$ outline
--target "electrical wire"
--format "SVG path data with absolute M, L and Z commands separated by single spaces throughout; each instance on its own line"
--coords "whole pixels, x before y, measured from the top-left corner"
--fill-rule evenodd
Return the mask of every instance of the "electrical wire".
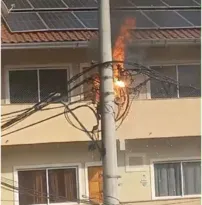
M 130 110 L 133 102 L 136 96 L 134 95 L 130 103 L 127 107 L 127 108 L 124 113 L 122 119 L 121 117 L 121 122 L 120 123 L 116 128 L 117 131 L 123 123 L 129 113 Z M 136 88 L 134 88 L 133 92 L 137 92 L 139 97 L 140 90 L 142 87 L 143 86 L 147 84 L 147 83 L 150 79 L 149 78 L 147 79 L 143 82 L 136 86 Z
M 64 104 L 66 111 L 68 111 L 70 114 L 71 112 L 71 114 L 79 124 L 80 125 L 82 129 L 79 130 L 81 130 L 87 134 L 88 136 L 96 146 L 102 158 L 103 154 L 104 154 L 102 149 L 94 138 L 90 131 L 89 132 L 83 124 L 82 124 L 78 118 L 74 113 L 69 107 L 69 106 L 62 102 L 60 103 Z M 96 114 L 93 109 L 90 108 L 92 107 L 87 107 L 90 109 L 92 110 L 90 111 L 93 111 L 96 117 Z M 95 126 L 98 126 L 98 122 L 99 123 L 97 119 L 97 125 Z
M 129 69 L 123 70 L 122 74 L 127 76 L 131 79 L 129 79 L 128 87 L 124 88 L 125 89 L 120 89 L 120 95 L 121 99 L 120 102 L 115 99 L 115 103 L 118 108 L 117 112 L 115 116 L 115 121 L 120 122 L 116 129 L 120 127 L 127 116 L 129 112 L 133 99 L 132 99 L 130 103 L 130 90 L 133 93 L 137 93 L 141 91 L 139 91 L 149 80 L 154 79 L 161 82 L 161 83 L 165 83 L 181 87 L 181 86 L 186 87 L 199 91 L 199 89 L 192 86 L 184 86 L 175 80 L 156 71 L 152 69 L 138 63 L 133 62 L 115 61 L 111 61 L 107 62 L 95 64 L 84 70 L 84 71 L 77 74 L 70 79 L 67 84 L 70 88 L 67 93 L 68 94 L 77 88 L 84 85 L 85 83 L 89 84 L 93 80 L 93 76 L 86 78 L 75 85 L 71 87 L 71 83 L 75 82 L 83 75 L 97 67 L 110 66 L 114 64 L 120 64 L 129 65 L 133 67 Z M 2 137 L 19 131 L 33 126 L 64 114 L 65 117 L 68 123 L 75 128 L 88 134 L 91 140 L 95 140 L 95 131 L 99 135 L 100 132 L 99 127 L 99 122 L 100 116 L 99 109 L 95 110 L 89 105 L 81 105 L 74 108 L 69 109 L 69 103 L 65 104 L 65 103 L 62 99 L 67 96 L 63 96 L 59 97 L 58 102 L 63 102 L 64 109 L 63 113 L 60 113 L 39 121 L 13 131 L 2 135 Z M 92 111 L 95 116 L 96 120 L 96 124 L 94 126 L 92 130 L 87 130 L 78 119 L 73 112 L 78 109 L 83 107 L 89 108 L 91 112 Z M 40 102 L 35 105 L 19 115 L 8 121 L 2 126 L 9 128 L 11 127 L 7 125 L 13 124 L 14 125 L 25 119 L 29 116 L 36 112 L 36 111 L 45 109 L 44 107 L 53 102 L 50 101 L 46 102 L 45 100 L 42 102 Z M 147 80 L 134 87 L 132 84 L 133 82 L 133 77 L 139 75 L 139 74 L 147 76 Z M 70 119 L 68 112 L 74 117 L 81 127 L 76 126 Z M 5 116 L 6 116 L 12 113 L 6 113 Z M 166 89 L 165 85 L 163 89 Z M 56 92 L 52 94 L 56 95 Z M 49 100 L 49 97 L 45 98 Z M 83 103 L 85 100 L 83 98 Z
M 47 196 L 48 195 L 42 192 L 37 191 L 33 189 L 23 187 L 20 185 L 18 185 L 18 187 L 11 184 L 5 182 L 1 182 L 1 186 L 4 187 L 4 186 L 12 190 L 9 190 L 13 192 L 15 191 L 19 192 L 21 194 L 32 196 L 38 197 L 39 198 L 43 198 L 49 200 L 53 200 L 53 197 L 56 203 L 58 199 L 59 200 L 65 200 L 65 202 L 71 202 L 73 201 L 68 201 L 66 197 L 62 196 L 54 195 L 55 194 L 50 194 Z M 90 198 L 86 200 L 84 199 L 77 198 L 76 201 L 78 203 L 84 203 L 91 204 L 95 204 Z
M 53 93 L 52 93 L 46 97 L 41 101 L 37 103 L 33 106 L 24 112 L 20 114 L 15 118 L 10 120 L 2 125 L 1 128 L 3 130 L 4 130 L 11 127 L 12 126 L 27 118 L 29 116 L 33 114 L 39 110 L 41 110 L 41 109 L 49 104 L 51 100 L 56 94 L 55 92 Z
M 70 79 L 69 80 L 67 83 L 67 87 L 68 86 L 72 83 L 74 82 L 80 77 L 85 74 L 89 72 L 98 66 L 98 64 L 94 64 L 94 65 L 75 75 Z M 26 112 L 28 112 L 35 107 L 38 106 L 38 105 L 46 100 L 46 97 L 43 101 L 36 103 L 33 107 L 29 108 L 16 111 L 8 113 L 6 113 L 0 116 L 6 116 L 12 114 L 14 114 L 25 111 Z M 69 92 L 73 91 L 73 90 L 77 87 L 73 86 L 75 87 L 69 88 L 71 89 L 67 91 Z M 56 93 L 55 91 L 54 95 Z M 85 79 L 84 81 L 86 81 Z
M 16 192 L 15 191 L 21 194 L 26 194 L 31 196 L 35 196 L 41 198 L 46 198 L 47 200 L 51 198 L 52 196 L 55 200 L 64 199 L 66 203 L 67 202 L 68 202 L 66 197 L 62 196 L 58 196 L 53 194 L 49 194 L 49 196 L 46 196 L 48 195 L 41 192 L 37 192 L 36 190 L 28 188 L 26 188 L 20 185 L 18 185 L 18 187 L 11 184 L 5 182 L 1 182 L 1 184 L 2 188 L 3 188 L 7 187 L 8 189 L 7 190 L 12 192 Z M 77 198 L 76 202 L 77 201 L 79 203 L 92 204 L 94 205 L 99 204 L 94 201 L 93 202 L 93 198 L 81 199 Z M 151 200 L 143 201 L 132 201 L 122 202 L 118 199 L 116 200 L 120 203 L 117 205 L 128 205 L 136 203 L 144 203 L 151 202 Z M 186 203 L 185 199 L 181 201 L 171 202 L 168 201 L 167 203 L 161 203 L 161 205 L 173 205 L 177 204 Z M 4 180 L 0 180 L 2 181 L 7 180 L 5 181 L 10 181 L 13 183 L 19 183 L 15 181 L 4 177 L 0 177 Z M 187 199 L 187 202 L 194 202 L 200 200 L 200 198 L 197 198 L 193 199 Z M 111 205 L 113 204 L 107 203 L 103 203 L 103 205 Z M 8 200 L 11 201 L 17 201 L 15 200 Z M 46 195 L 44 196 L 39 196 L 41 195 Z M 19 188 L 20 186 L 20 190 Z M 29 193 L 30 192 L 32 193 Z
M 46 108 L 41 109 L 40 111 L 42 111 L 55 110 L 63 107 L 65 106 L 61 105 L 59 106 L 57 106 Z M 90 93 L 90 90 L 84 92 L 82 92 L 77 95 L 68 96 L 67 102 L 68 101 L 71 99 L 73 98 L 71 97 L 79 97 L 85 94 Z M 5 123 L 12 119 L 17 117 L 17 115 L 13 116 L 7 117 L 2 118 L 1 123 Z M 75 102 L 83 102 L 84 100 L 85 99 L 81 100 L 83 99 L 80 100 Z M 21 112 L 20 109 L 19 112 Z M 54 103 L 57 104 L 59 103 Z M 26 110 L 28 109 L 23 109 Z
M 156 74 L 156 76 L 152 75 L 152 78 L 155 78 L 157 80 L 168 82 L 168 80 L 172 82 L 169 83 L 175 83 L 173 84 L 177 85 L 177 82 L 170 78 L 166 76 L 160 76 L 160 79 L 159 77 L 160 73 L 156 72 L 156 71 L 139 64 L 131 62 L 115 61 L 109 61 L 111 62 L 107 62 L 100 64 L 95 64 L 87 69 L 86 69 L 82 72 L 74 76 L 70 79 L 68 83 L 74 82 L 79 77 L 88 72 L 94 68 L 101 65 L 104 66 L 108 65 L 112 63 L 124 63 L 128 65 L 132 65 L 136 67 L 134 68 L 129 70 L 128 68 L 127 71 L 127 72 L 131 71 L 135 71 L 135 72 L 139 71 L 139 73 L 141 73 L 146 74 L 146 75 L 151 77 L 151 74 Z M 87 78 L 89 79 L 86 79 L 70 89 L 69 92 L 70 92 L 80 86 L 89 81 L 92 78 Z M 31 109 L 29 109 L 22 115 L 25 115 Z M 32 109 L 38 106 L 39 102 L 38 104 L 34 105 Z M 193 89 L 197 89 L 198 88 L 192 87 Z M 192 86 L 186 86 L 190 88 Z M 164 79 L 161 78 L 165 77 L 164 78 Z M 138 65 L 138 69 L 137 67 Z M 13 119 L 12 120 L 13 122 Z M 8 125 L 8 122 L 7 123 Z
M 62 112 L 51 116 L 44 119 L 28 125 L 15 130 L 4 134 L 2 134 L 2 137 L 15 133 L 20 131 L 34 126 L 47 121 L 60 116 L 64 114 L 64 112 Z M 72 104 L 70 105 L 75 104 L 81 102 L 83 102 L 83 99 L 82 101 L 80 100 L 76 101 L 75 101 L 69 104 Z M 71 109 L 74 110 L 74 108 Z
M 9 179 L 5 177 L 1 177 L 1 186 L 4 187 L 4 186 L 11 189 L 10 191 L 14 192 L 15 191 L 25 194 L 42 198 L 50 199 L 52 197 L 56 199 L 54 200 L 64 199 L 66 203 L 67 202 L 73 202 L 71 201 L 67 201 L 67 198 L 63 196 L 59 196 L 54 194 L 50 194 L 49 192 L 49 196 L 48 196 L 42 192 L 37 191 L 33 189 L 27 188 L 23 186 L 18 182 L 11 179 Z M 78 202 L 76 203 L 94 204 L 92 205 L 99 204 L 94 201 L 96 199 L 94 198 L 84 197 L 87 199 L 81 199 L 77 197 L 76 201 Z M 106 205 L 110 205 L 112 204 L 106 203 L 104 204 Z M 13 184 L 17 184 L 17 186 L 13 185 Z M 118 199 L 117 200 L 120 202 Z M 9 181 L 10 183 L 8 183 Z M 10 184 L 11 182 L 12 184 Z M 32 193 L 29 193 L 30 192 Z
M 1 127 L 2 130 L 5 130 L 15 125 L 25 119 L 29 116 L 30 116 L 36 112 L 47 106 L 52 102 L 50 101 L 47 102 L 47 100 L 51 99 L 51 98 L 58 93 L 55 92 L 51 94 L 42 101 L 36 104 L 24 112 L 18 115 L 14 118 L 3 124 Z M 72 91 L 83 84 L 89 80 L 90 79 L 86 79 L 84 80 L 71 88 L 68 91 L 68 93 L 72 92 Z M 58 100 L 64 98 L 64 96 L 61 96 Z
M 1 118 L 5 119 L 4 117 L 15 114 L 25 111 L 26 111 L 30 108 L 25 108 L 27 109 L 23 109 L 15 111 L 2 114 L 1 113 Z M 82 92 L 81 92 L 78 94 L 72 95 L 68 95 L 67 100 L 69 100 L 73 98 L 79 97 L 90 92 L 90 90 Z M 60 108 L 64 106 L 57 106 L 59 107 L 49 108 L 42 108 L 41 111 L 52 110 L 50 109 Z M 57 102 L 54 103 L 57 104 Z
M 2 125 L 1 128 L 3 130 L 7 129 L 15 125 L 25 119 L 29 116 L 33 114 L 37 111 L 48 105 L 49 105 L 50 101 L 48 104 L 46 101 L 55 95 L 56 95 L 56 92 L 55 92 L 51 94 L 42 101 L 37 103 L 33 106 L 30 108 L 29 108 L 24 112 L 20 114 L 16 117 L 10 120 Z M 79 73 L 71 78 L 67 83 L 68 86 L 70 86 L 72 82 L 74 82 L 80 77 L 86 73 L 97 67 L 97 66 L 101 64 L 97 64 L 93 65 L 87 69 L 86 68 L 83 72 Z M 92 77 L 88 77 L 90 78 L 87 78 L 82 81 L 74 86 L 71 87 L 68 91 L 68 93 L 70 93 L 75 89 L 80 86 L 92 79 Z M 62 96 L 60 100 L 62 100 L 64 96 Z M 42 104 L 45 103 L 44 105 Z

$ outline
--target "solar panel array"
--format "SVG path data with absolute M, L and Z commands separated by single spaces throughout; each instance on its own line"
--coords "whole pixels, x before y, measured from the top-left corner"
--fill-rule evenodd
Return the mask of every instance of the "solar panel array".
M 8 9 L 12 8 L 12 12 L 3 18 L 12 32 L 21 32 L 57 30 L 73 30 L 98 29 L 98 4 L 97 0 L 2 0 Z M 136 29 L 148 29 L 171 28 L 201 27 L 201 20 L 200 3 L 196 0 L 111 0 L 111 22 L 112 24 L 127 18 L 136 18 Z M 166 8 L 162 11 L 152 10 L 149 8 L 157 8 Z M 179 10 L 178 7 L 184 6 L 184 10 Z M 194 10 L 189 10 L 191 6 Z M 173 10 L 168 10 L 168 8 L 173 8 Z M 138 10 L 132 9 L 134 8 L 138 8 Z

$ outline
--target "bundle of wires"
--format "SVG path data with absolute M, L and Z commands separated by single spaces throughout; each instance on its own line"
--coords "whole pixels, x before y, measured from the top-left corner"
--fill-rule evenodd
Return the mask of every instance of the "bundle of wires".
M 67 82 L 67 86 L 70 88 L 66 94 L 61 95 L 56 92 L 52 93 L 40 102 L 36 104 L 30 108 L 22 110 L 4 114 L 2 116 L 4 121 L 4 117 L 9 118 L 5 122 L 1 127 L 3 131 L 21 122 L 38 111 L 41 110 L 47 110 L 52 108 L 46 108 L 50 103 L 55 102 L 61 103 L 64 108 L 63 112 L 50 117 L 32 124 L 8 133 L 1 135 L 5 136 L 10 134 L 24 129 L 61 115 L 64 115 L 68 123 L 75 128 L 86 133 L 89 137 L 94 143 L 99 139 L 99 133 L 102 131 L 99 129 L 100 125 L 100 104 L 93 106 L 93 101 L 85 101 L 85 99 L 81 99 L 77 101 L 71 102 L 64 102 L 64 99 L 72 99 L 71 93 L 76 89 L 87 84 L 92 84 L 94 80 L 93 74 L 86 78 L 82 78 L 76 85 L 72 86 L 82 76 L 98 68 L 102 69 L 102 67 L 107 66 L 114 64 L 121 64 L 128 65 L 133 68 L 127 69 L 122 69 L 121 73 L 124 77 L 128 76 L 127 77 L 128 82 L 126 87 L 120 88 L 119 92 L 121 100 L 115 100 L 116 109 L 115 116 L 115 120 L 117 123 L 117 130 L 126 118 L 129 112 L 133 99 L 138 96 L 142 88 L 147 84 L 149 80 L 154 79 L 163 83 L 164 83 L 180 87 L 186 87 L 192 90 L 192 92 L 199 92 L 200 88 L 198 88 L 191 86 L 184 86 L 180 84 L 175 80 L 167 76 L 165 76 L 154 70 L 146 67 L 140 64 L 132 62 L 114 61 L 110 61 L 108 62 L 95 64 L 74 76 Z M 84 107 L 89 109 L 89 111 L 93 113 L 95 117 L 95 124 L 93 125 L 91 130 L 87 130 L 73 112 L 78 109 L 84 108 Z M 138 85 L 134 86 L 133 83 L 134 79 L 136 79 L 138 75 L 145 75 L 146 79 Z M 79 126 L 74 124 L 70 118 L 69 113 L 78 122 Z M 79 102 L 84 103 L 72 108 L 68 107 Z M 86 93 L 88 94 L 94 92 L 93 90 L 88 90 Z M 96 147 L 101 151 L 101 149 L 97 143 Z M 133 98 L 130 98 L 130 95 L 133 95 Z M 17 116 L 13 116 L 13 114 L 17 114 Z M 100 78 L 99 82 L 102 80 Z M 12 116 L 11 118 L 8 116 Z

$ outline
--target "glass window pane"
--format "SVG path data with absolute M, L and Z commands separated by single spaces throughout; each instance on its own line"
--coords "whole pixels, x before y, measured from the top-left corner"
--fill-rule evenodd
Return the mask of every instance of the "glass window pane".
M 72 168 L 68 169 L 58 169 L 50 170 L 48 171 L 49 183 L 49 189 L 50 199 L 50 203 L 57 203 L 64 202 L 77 201 L 77 192 L 76 173 L 76 168 Z
M 156 164 L 154 165 L 155 173 L 155 192 L 157 197 L 164 196 L 179 196 L 182 194 L 181 187 L 181 178 L 180 167 L 180 163 L 167 163 L 165 164 Z
M 179 93 L 180 97 L 196 97 L 201 96 L 201 69 L 200 65 L 184 65 L 182 66 L 178 66 L 179 83 L 180 83 Z M 190 86 L 190 85 L 194 87 L 198 88 L 198 90 L 192 89 L 194 88 L 187 87 L 185 86 Z
M 162 82 L 153 78 L 152 78 L 150 82 L 151 90 L 151 98 L 176 98 L 177 96 L 177 86 L 173 84 L 164 82 Z M 154 66 L 156 67 L 152 67 L 150 68 L 156 71 L 162 75 L 162 77 L 165 76 L 169 77 L 175 80 L 176 80 L 176 67 L 174 66 L 167 66 L 159 67 Z
M 185 195 L 189 195 L 200 194 L 201 192 L 201 163 L 199 162 L 184 162 L 183 165 L 183 175 L 184 193 Z
M 9 76 L 10 96 L 10 102 L 13 103 L 33 103 L 38 102 L 38 95 L 37 76 L 37 71 L 35 70 L 22 70 L 20 71 L 11 71 L 9 72 Z
M 55 92 L 61 93 L 63 95 L 67 96 L 67 69 L 45 69 L 39 71 L 40 85 L 40 94 L 41 100 L 42 100 L 52 93 Z
M 47 202 L 47 195 L 46 178 L 46 174 L 45 170 L 38 170 L 36 171 L 20 171 L 18 172 L 19 192 L 19 203 L 20 205 L 37 204 L 46 204 Z

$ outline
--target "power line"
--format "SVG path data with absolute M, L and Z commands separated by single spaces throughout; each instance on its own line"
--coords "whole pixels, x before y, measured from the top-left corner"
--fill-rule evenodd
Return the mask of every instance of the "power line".
M 2 137 L 12 134 L 25 129 L 32 127 L 41 123 L 52 119 L 62 115 L 65 113 L 63 112 L 57 114 L 50 116 L 52 117 L 48 117 L 44 119 L 28 125 L 23 127 L 10 132 L 2 135 Z M 77 106 L 76 108 L 72 108 L 72 110 L 77 109 Z M 77 102 L 73 102 L 76 103 L 81 102 L 79 101 L 75 101 Z
M 25 111 L 29 110 L 29 108 L 25 108 L 27 109 L 23 109 L 15 111 L 2 114 L 1 113 L 1 118 L 5 119 L 4 117 L 15 114 Z M 85 94 L 89 93 L 90 90 L 82 92 L 81 92 L 78 94 L 72 95 L 68 95 L 67 100 L 71 100 L 70 99 L 79 97 Z M 50 108 L 42 108 L 41 111 L 43 111 L 55 109 L 63 107 L 64 106 L 56 106 L 58 107 Z M 56 102 L 52 102 L 56 104 L 58 103 Z M 12 117 L 14 117 L 13 115 Z
M 1 184 L 2 188 L 8 187 L 7 188 L 7 190 L 13 192 L 19 192 L 19 191 L 23 194 L 27 194 L 31 196 L 36 196 L 36 197 L 49 199 L 50 197 L 54 197 L 56 201 L 57 200 L 62 199 L 67 200 L 67 198 L 63 196 L 59 196 L 57 195 L 51 194 L 48 196 L 39 196 L 41 195 L 45 195 L 44 193 L 36 191 L 36 190 L 24 187 L 20 185 L 19 184 L 19 183 L 11 179 L 5 178 L 6 177 L 2 177 Z M 77 202 L 79 203 L 83 203 L 95 205 L 97 203 L 93 201 L 93 198 L 88 198 L 87 196 L 87 199 L 81 199 L 77 198 Z M 133 203 L 141 203 L 152 202 L 152 200 L 142 201 L 132 201 L 122 202 L 117 199 L 119 201 L 119 205 L 129 205 Z M 176 202 L 171 202 L 163 203 L 160 205 L 168 205 L 182 204 L 186 202 L 184 198 L 182 201 L 177 200 Z M 187 199 L 187 202 L 193 202 L 201 200 L 199 199 L 201 198 L 196 198 L 194 199 Z M 6 182 L 2 182 L 3 181 L 9 181 L 13 183 L 17 183 L 19 185 L 17 186 L 13 185 Z M 1 199 L 1 201 L 20 201 L 18 200 L 7 200 Z M 102 204 L 105 205 L 113 205 L 111 204 Z M 70 200 L 69 202 L 71 202 Z
M 37 191 L 33 189 L 22 187 L 20 184 L 18 187 L 5 182 L 1 182 L 1 185 L 6 187 L 10 189 L 11 189 L 12 192 L 16 191 L 21 193 L 20 194 L 28 195 L 30 196 L 34 196 L 39 198 L 50 199 L 54 198 L 56 202 L 56 200 L 61 200 L 62 200 L 62 199 L 66 201 L 64 202 L 71 202 L 73 201 L 68 201 L 66 197 L 62 196 L 55 195 L 53 194 L 49 194 L 47 197 L 47 194 L 42 192 Z M 91 199 L 87 200 L 77 198 L 76 200 L 79 204 L 80 203 L 94 204 L 95 203 L 92 203 Z
M 184 86 L 175 80 L 167 76 L 161 74 L 154 70 L 150 68 L 148 68 L 140 64 L 135 63 L 131 62 L 117 61 L 109 61 L 111 62 L 106 62 L 101 64 L 102 65 L 104 66 L 110 64 L 119 63 L 123 63 L 127 65 L 131 65 L 134 67 L 133 68 L 125 70 L 124 72 L 128 72 L 132 76 L 134 72 L 139 74 L 143 74 L 147 76 L 151 79 L 156 79 L 154 80 L 160 81 L 166 83 L 172 84 L 176 86 L 190 88 L 194 91 L 200 92 L 198 91 L 201 90 L 197 88 L 192 86 Z M 32 124 L 16 130 L 12 132 L 4 134 L 3 136 L 19 131 L 38 124 L 47 120 L 49 120 L 58 116 L 62 115 L 62 113 L 55 115 L 47 118 L 45 119 Z M 94 65 L 85 70 L 84 71 L 84 72 L 79 73 L 71 78 L 69 81 L 70 84 L 86 73 L 100 65 L 100 64 L 94 64 Z M 69 90 L 69 92 L 82 85 L 92 79 L 90 76 L 89 78 L 84 80 L 77 84 Z M 116 121 L 119 121 L 124 115 L 125 114 L 120 115 L 120 109 L 119 107 L 117 116 Z M 30 110 L 30 108 L 23 113 L 21 114 L 27 117 L 26 115 L 29 111 L 35 107 L 39 104 L 35 104 Z M 129 99 L 128 96 L 125 100 L 126 106 L 125 111 L 122 112 L 125 113 L 126 113 L 126 109 L 127 111 L 129 101 L 126 99 Z M 72 124 L 68 118 L 68 115 L 65 113 L 67 112 L 62 112 L 65 114 L 66 118 L 70 124 Z M 134 93 L 134 91 L 136 88 L 131 87 L 128 89 L 132 89 Z M 125 95 L 127 95 L 128 91 L 126 91 Z M 16 119 L 15 118 L 11 120 L 13 121 Z M 53 109 L 51 108 L 46 108 L 49 109 Z
M 19 192 L 20 190 L 20 193 L 29 195 L 34 196 L 41 198 L 49 199 L 54 196 L 55 200 L 62 199 L 66 200 L 65 202 L 73 202 L 71 201 L 67 201 L 67 199 L 67 198 L 63 196 L 59 196 L 54 194 L 50 194 L 47 196 L 48 195 L 42 192 L 38 191 L 37 191 L 33 189 L 27 188 L 23 186 L 17 182 L 11 179 L 9 179 L 5 177 L 0 177 L 4 180 L 1 180 L 1 181 L 1 186 L 5 187 L 4 186 L 12 190 L 8 190 L 13 192 L 15 191 Z M 95 200 L 95 198 L 84 197 L 87 199 L 81 199 L 77 197 L 76 201 L 79 203 L 94 204 L 92 205 L 99 204 L 92 200 Z M 9 181 L 18 185 L 16 186 L 12 184 L 6 183 Z M 105 204 L 108 205 L 113 205 L 111 204 Z M 2 182 L 3 181 L 8 181 L 6 182 Z

